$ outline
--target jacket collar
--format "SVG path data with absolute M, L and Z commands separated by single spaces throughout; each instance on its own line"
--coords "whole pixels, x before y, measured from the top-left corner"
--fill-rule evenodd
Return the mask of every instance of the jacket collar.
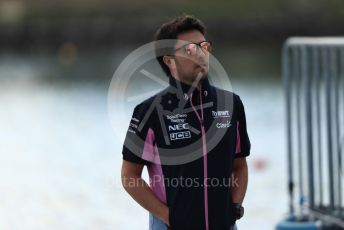
M 190 96 L 191 93 L 194 93 L 192 94 L 199 92 L 199 91 L 197 88 L 182 82 L 183 81 L 180 81 L 171 76 L 169 78 L 169 85 L 177 89 L 177 91 L 182 90 L 183 94 L 187 94 Z M 210 93 L 211 87 L 208 77 L 207 77 L 202 80 L 200 90 L 206 94 L 206 93 Z

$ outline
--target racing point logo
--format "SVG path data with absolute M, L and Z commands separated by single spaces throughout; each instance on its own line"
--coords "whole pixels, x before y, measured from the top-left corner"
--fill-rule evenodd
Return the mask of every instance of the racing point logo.
M 177 109 L 180 101 L 177 97 L 177 95 L 169 92 L 167 93 L 161 97 L 161 103 L 160 103 L 163 109 L 163 110 L 168 111 L 172 113 L 173 112 Z

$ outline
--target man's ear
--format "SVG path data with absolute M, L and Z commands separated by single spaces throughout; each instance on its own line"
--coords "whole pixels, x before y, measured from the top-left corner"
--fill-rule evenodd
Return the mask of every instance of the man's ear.
M 173 58 L 170 56 L 163 56 L 163 62 L 171 69 L 175 69 L 176 67 L 174 58 Z

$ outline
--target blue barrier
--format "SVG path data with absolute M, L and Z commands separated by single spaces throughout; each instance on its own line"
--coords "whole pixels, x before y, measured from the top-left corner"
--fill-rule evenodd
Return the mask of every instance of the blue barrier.
M 276 227 L 276 230 L 319 230 L 320 228 L 321 227 L 317 226 L 316 222 L 308 220 L 299 220 L 294 216 L 290 216 L 292 217 L 289 217 L 285 220 L 280 222 Z

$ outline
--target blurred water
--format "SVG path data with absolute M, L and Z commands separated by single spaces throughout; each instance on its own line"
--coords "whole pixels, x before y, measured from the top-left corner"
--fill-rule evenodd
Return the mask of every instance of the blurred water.
M 120 174 L 122 141 L 115 138 L 107 113 L 107 83 L 82 82 L 78 84 L 49 82 L 43 80 L 45 71 L 55 65 L 48 61 L 43 65 L 45 59 L 34 59 L 29 61 L 22 57 L 14 57 L 7 59 L 2 58 L 0 62 L 0 103 L 1 107 L 0 120 L 0 229 L 137 229 L 147 229 L 148 219 L 147 213 L 127 195 L 121 187 Z M 270 80 L 254 75 L 248 80 L 232 80 L 233 88 L 241 97 L 244 103 L 247 115 L 248 129 L 252 144 L 252 153 L 248 159 L 249 167 L 249 186 L 244 205 L 246 209 L 246 217 L 238 222 L 239 229 L 273 229 L 274 225 L 282 218 L 287 209 L 286 190 L 286 171 L 284 125 L 284 104 L 280 80 Z M 126 133 L 128 123 L 115 128 Z M 267 166 L 260 169 L 259 165 Z

